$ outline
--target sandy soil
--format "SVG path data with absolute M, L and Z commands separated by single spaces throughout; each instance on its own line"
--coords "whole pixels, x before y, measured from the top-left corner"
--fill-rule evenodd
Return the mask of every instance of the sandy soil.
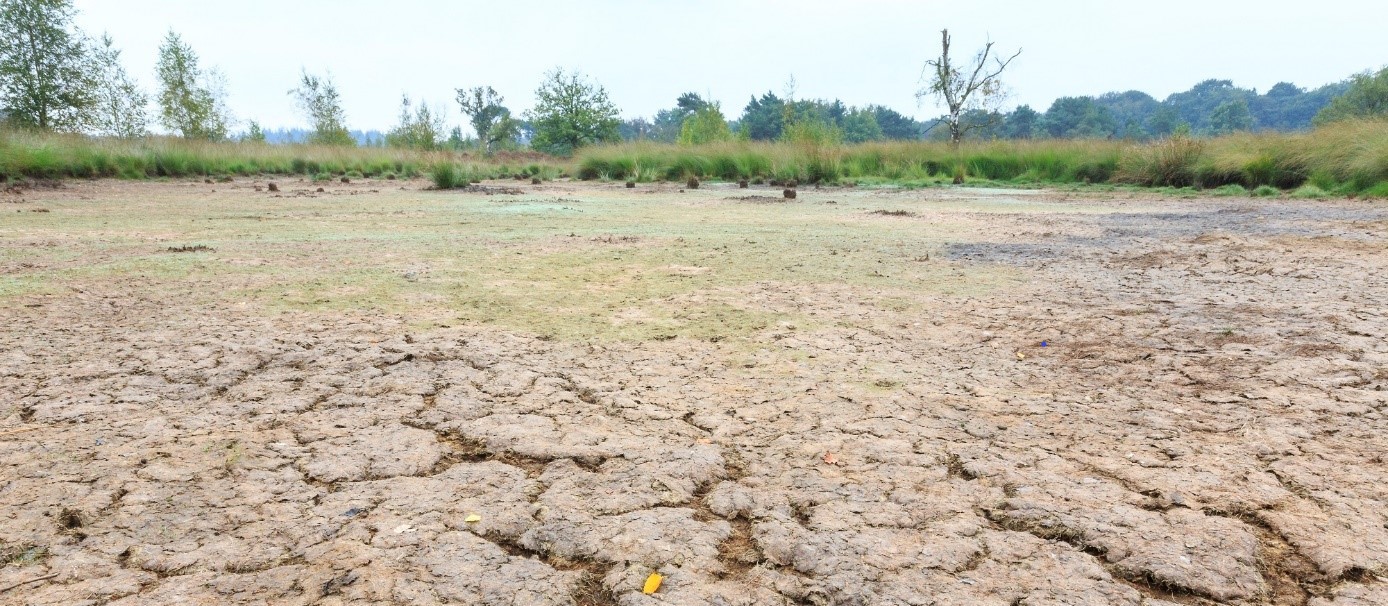
M 822 604 L 959 605 L 1388 604 L 1388 318 L 1388 207 L 1358 201 L 1158 200 L 1121 193 L 805 190 L 790 204 L 715 185 L 697 190 L 558 182 L 513 195 L 422 192 L 423 183 L 285 184 L 279 198 L 249 183 L 98 183 L 4 193 L 0 212 L 0 604 Z M 666 576 L 654 596 L 639 591 L 653 570 Z

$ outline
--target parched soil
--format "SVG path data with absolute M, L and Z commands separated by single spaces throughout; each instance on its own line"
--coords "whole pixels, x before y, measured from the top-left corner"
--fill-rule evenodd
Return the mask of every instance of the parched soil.
M 0 604 L 510 604 L 1267 605 L 1364 606 L 1388 603 L 1388 208 L 1379 202 L 1143 198 L 1129 193 L 820 189 L 783 204 L 746 204 L 729 183 L 681 193 L 670 187 L 551 183 L 502 194 L 425 191 L 423 182 L 281 183 L 278 195 L 251 183 L 92 183 L 0 196 Z M 640 593 L 652 571 L 665 576 L 657 594 Z

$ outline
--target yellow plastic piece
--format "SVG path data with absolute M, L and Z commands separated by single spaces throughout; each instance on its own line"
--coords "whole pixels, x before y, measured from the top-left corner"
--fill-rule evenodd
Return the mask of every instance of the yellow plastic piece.
M 643 593 L 647 595 L 655 593 L 659 588 L 663 580 L 663 576 L 658 573 L 651 573 L 646 580 L 643 587 Z

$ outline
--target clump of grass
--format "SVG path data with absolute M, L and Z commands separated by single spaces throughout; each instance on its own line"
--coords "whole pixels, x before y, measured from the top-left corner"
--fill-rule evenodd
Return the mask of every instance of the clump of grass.
M 440 162 L 433 165 L 430 169 L 429 174 L 435 188 L 443 190 L 456 188 L 466 186 L 470 182 L 468 176 L 458 166 L 451 162 Z
M 1177 136 L 1130 148 L 1121 158 L 1115 180 L 1119 182 L 1150 186 L 1186 187 L 1196 182 L 1196 164 L 1204 154 L 1206 145 L 1204 141 L 1188 137 Z
M 1330 194 L 1316 185 L 1308 183 L 1296 189 L 1291 195 L 1296 198 L 1311 199 L 1321 199 L 1329 197 Z
M 1268 185 L 1262 185 L 1252 191 L 1252 195 L 1255 197 L 1276 197 L 1280 196 L 1282 192 L 1278 188 Z
M 1211 195 L 1222 197 L 1238 197 L 1247 196 L 1249 192 L 1245 187 L 1237 184 L 1228 184 L 1209 191 Z
M 1360 192 L 1364 197 L 1369 198 L 1388 198 L 1388 181 L 1383 181 Z

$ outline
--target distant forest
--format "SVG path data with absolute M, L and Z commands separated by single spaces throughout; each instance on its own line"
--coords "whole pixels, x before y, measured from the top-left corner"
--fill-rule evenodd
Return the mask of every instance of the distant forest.
M 1097 96 L 1061 97 L 1042 112 L 1024 104 L 1007 113 L 976 112 L 965 119 L 982 126 L 969 132 L 969 139 L 1093 138 L 1148 139 L 1183 133 L 1198 135 L 1218 135 L 1238 131 L 1290 131 L 1310 128 L 1313 117 L 1333 99 L 1347 91 L 1351 83 L 1344 81 L 1308 90 L 1287 82 L 1278 83 L 1260 95 L 1257 90 L 1237 87 L 1229 80 L 1210 79 L 1160 101 L 1141 91 L 1112 92 Z M 777 140 L 789 118 L 832 124 L 841 131 L 843 140 L 850 143 L 878 140 L 948 139 L 947 131 L 931 128 L 935 120 L 919 121 L 883 106 L 848 107 L 838 100 L 797 100 L 789 103 L 770 91 L 747 102 L 740 117 L 730 122 L 731 131 L 752 140 Z M 620 131 L 625 140 L 677 141 L 683 121 L 707 103 L 695 93 L 680 95 L 675 108 L 658 112 L 651 120 L 640 118 L 623 121 Z
M 1209 79 L 1160 101 L 1141 91 L 1112 92 L 1097 96 L 1061 97 L 1042 113 L 1024 104 L 1007 113 L 976 113 L 967 119 L 989 125 L 970 131 L 968 139 L 1103 138 L 1143 140 L 1167 136 L 1178 132 L 1212 136 L 1238 131 L 1290 131 L 1310 128 L 1314 116 L 1334 98 L 1344 93 L 1350 85 L 1347 80 L 1308 90 L 1283 81 L 1264 92 L 1237 87 L 1229 80 Z M 729 122 L 730 130 L 752 140 L 779 140 L 788 116 L 833 124 L 842 132 L 842 140 L 851 143 L 880 140 L 948 139 L 948 133 L 943 128 L 931 129 L 934 120 L 920 121 L 883 106 L 850 107 L 837 100 L 797 100 L 789 104 L 772 92 L 750 99 L 739 118 Z M 652 119 L 640 118 L 625 120 L 619 128 L 623 140 L 677 141 L 684 121 L 709 103 L 693 92 L 679 96 L 674 108 L 658 112 Z M 307 142 L 313 131 L 303 128 L 264 130 L 266 142 L 278 144 Z M 385 146 L 386 133 L 376 130 L 350 130 L 351 137 L 361 146 Z M 520 121 L 520 140 L 526 141 L 532 130 L 527 121 Z M 467 137 L 444 146 L 462 148 L 474 144 Z

